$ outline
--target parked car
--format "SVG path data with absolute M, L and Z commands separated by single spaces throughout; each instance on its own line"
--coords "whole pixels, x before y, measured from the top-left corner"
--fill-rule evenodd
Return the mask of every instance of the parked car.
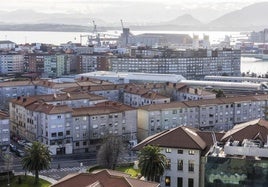
M 25 152 L 23 150 L 17 149 L 16 154 L 17 156 L 21 157 L 25 156 Z
M 11 144 L 10 145 L 10 151 L 15 152 L 17 149 L 15 145 Z
M 8 146 L 2 146 L 1 149 L 2 151 L 6 151 Z
M 19 145 L 24 146 L 26 142 L 26 141 L 22 139 L 17 141 Z
M 29 148 L 33 145 L 32 144 L 31 142 L 27 142 L 26 144 L 25 142 L 25 148 Z

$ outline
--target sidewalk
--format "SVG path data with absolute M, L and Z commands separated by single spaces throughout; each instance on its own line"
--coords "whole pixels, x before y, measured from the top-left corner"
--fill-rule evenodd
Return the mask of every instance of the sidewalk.
M 52 178 L 47 177 L 42 175 L 39 175 L 39 179 L 40 178 L 49 182 L 52 184 L 54 184 L 58 181 Z M 25 172 L 14 172 L 14 174 L 15 176 L 20 175 L 25 175 Z M 34 176 L 32 173 L 28 172 L 27 171 L 27 175 L 30 176 Z

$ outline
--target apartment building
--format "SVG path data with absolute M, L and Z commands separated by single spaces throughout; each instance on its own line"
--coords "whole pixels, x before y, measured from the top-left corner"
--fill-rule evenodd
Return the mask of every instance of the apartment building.
M 9 118 L 8 114 L 4 112 L 0 111 L 0 149 L 5 149 L 9 146 L 10 142 L 10 133 Z
M 118 72 L 141 72 L 146 73 L 169 74 L 178 74 L 183 76 L 187 79 L 197 79 L 195 80 L 203 79 L 207 75 L 219 75 L 240 76 L 240 57 L 241 55 L 239 50 L 224 49 L 222 50 L 214 50 L 200 49 L 197 51 L 193 50 L 179 51 L 165 51 L 159 56 L 150 57 L 144 56 L 140 56 L 122 57 L 120 56 L 111 58 L 111 71 Z
M 47 74 L 48 77 L 58 77 L 63 75 L 70 74 L 70 61 L 67 60 L 67 56 L 64 54 L 52 54 L 50 55 L 45 55 L 44 58 L 44 73 Z
M 16 44 L 14 42 L 7 40 L 0 40 L 0 49 L 3 50 L 9 50 L 14 49 Z
M 39 74 L 39 75 L 43 75 L 41 74 L 44 73 L 44 56 L 47 54 L 43 53 L 27 53 L 24 55 L 25 67 L 25 71 L 28 72 L 35 72 Z
M 32 96 L 36 94 L 35 86 L 35 82 L 31 81 L 11 81 L 7 82 L 0 82 L 0 108 L 3 110 L 7 110 L 7 109 L 9 105 L 9 100 L 13 98 L 17 98 L 19 96 Z
M 256 95 L 254 96 L 244 96 L 225 98 L 211 99 L 192 101 L 174 102 L 163 104 L 159 104 L 143 106 L 138 109 L 138 139 L 142 140 L 149 136 L 167 129 L 173 128 L 177 126 L 184 125 L 201 129 L 228 130 L 232 128 L 236 124 L 259 118 L 264 119 L 266 114 L 268 95 Z
M 73 54 L 69 54 L 61 53 L 54 55 L 56 54 L 52 54 L 41 52 L 37 52 L 39 53 L 26 53 L 24 56 L 24 61 L 25 71 L 28 72 L 37 72 L 40 77 L 59 76 L 68 74 L 73 73 L 77 73 L 77 56 Z
M 152 145 L 161 147 L 161 152 L 166 156 L 167 160 L 167 165 L 163 175 L 160 181 L 161 186 L 168 186 L 191 187 L 203 187 L 203 180 L 204 168 L 203 161 L 205 155 L 209 149 L 213 144 L 213 136 L 217 141 L 225 134 L 219 133 L 207 132 L 203 132 L 197 129 L 189 127 L 184 126 L 180 126 L 169 130 L 163 131 L 155 135 L 149 137 L 134 147 L 134 150 L 139 150 L 143 147 L 147 145 Z
M 123 90 L 125 86 L 124 84 L 112 84 L 108 82 L 96 80 L 92 80 L 92 83 L 88 82 L 79 81 L 77 84 L 78 86 L 67 88 L 60 91 L 67 93 L 72 92 L 86 92 L 97 95 L 105 97 L 107 100 L 112 101 L 118 101 L 122 102 L 123 100 Z M 87 78 L 87 80 L 91 80 L 92 79 Z
M 24 56 L 21 54 L 14 52 L 15 53 L 8 52 L 10 53 L 0 53 L 0 73 L 3 74 L 19 73 L 24 72 Z
M 23 137 L 27 139 L 32 141 L 36 139 L 40 135 L 37 131 L 37 127 L 39 123 L 38 119 L 38 112 L 34 111 L 35 107 L 42 107 L 44 103 L 48 105 L 57 106 L 65 105 L 71 108 L 87 107 L 92 106 L 100 102 L 106 101 L 107 100 L 103 97 L 87 93 L 80 92 L 82 93 L 71 93 L 59 94 L 39 95 L 28 97 L 22 97 L 20 96 L 15 99 L 11 99 L 9 108 L 11 123 L 10 125 L 12 134 Z M 26 107 L 33 107 L 31 112 L 27 112 L 28 108 Z
M 79 58 L 77 70 L 78 73 L 83 73 L 99 71 L 108 71 L 109 69 L 109 59 L 110 55 L 104 54 L 79 54 L 78 58 Z
M 11 130 L 12 134 L 31 141 L 37 140 L 49 146 L 50 151 L 54 154 L 70 154 L 74 152 L 87 152 L 90 150 L 96 150 L 96 143 L 100 139 L 110 134 L 121 136 L 126 140 L 124 141 L 137 142 L 137 125 L 136 121 L 137 117 L 137 111 L 133 108 L 120 103 L 110 102 L 100 102 L 106 100 L 102 97 L 86 93 L 74 94 L 66 93 L 68 94 L 53 94 L 45 96 L 25 97 L 21 97 L 14 99 L 10 102 L 10 110 Z
M 78 87 L 85 87 L 94 85 L 98 85 L 96 91 L 97 95 L 102 95 L 102 93 L 105 97 L 108 93 L 107 97 L 109 100 L 118 101 L 118 94 L 114 93 L 120 91 L 116 90 L 109 92 L 110 91 L 105 92 L 105 87 L 104 89 L 101 85 L 110 85 L 112 84 L 104 81 L 95 80 L 91 79 L 87 79 L 85 80 L 78 80 L 75 82 L 65 82 L 57 81 L 55 82 L 46 80 L 34 81 L 14 81 L 0 82 L 0 109 L 5 110 L 7 110 L 9 105 L 8 103 L 10 99 L 13 99 L 18 97 L 29 96 L 39 95 L 65 93 L 69 93 L 69 92 L 74 90 Z M 69 89 L 71 91 L 61 91 L 63 90 L 67 90 Z M 113 84 L 113 88 L 116 87 Z
M 126 87 L 124 91 L 124 104 L 126 104 L 133 107 L 138 107 L 146 105 L 157 104 L 164 103 L 168 103 L 170 102 L 170 98 L 153 91 L 150 90 L 139 86 L 137 85 L 130 85 Z
M 134 146 L 137 142 L 137 113 L 136 109 L 123 104 L 109 101 L 110 102 L 98 103 L 94 107 L 80 108 L 72 109 L 74 110 L 73 114 L 74 122 L 73 140 L 75 145 L 74 149 L 80 150 L 84 151 L 84 148 L 91 144 L 93 149 L 96 150 L 100 144 L 96 144 L 101 140 L 109 135 L 122 136 L 123 140 L 134 144 Z M 87 134 L 83 134 L 80 129 L 84 129 L 88 127 Z

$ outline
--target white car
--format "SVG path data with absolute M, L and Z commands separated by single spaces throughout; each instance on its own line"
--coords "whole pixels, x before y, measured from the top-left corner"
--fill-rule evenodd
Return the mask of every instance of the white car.
M 23 140 L 18 140 L 18 144 L 22 146 L 24 146 L 26 142 L 26 141 L 22 139 Z

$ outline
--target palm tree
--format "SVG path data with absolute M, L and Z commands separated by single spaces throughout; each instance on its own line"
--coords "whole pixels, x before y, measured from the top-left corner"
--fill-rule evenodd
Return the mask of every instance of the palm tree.
M 138 156 L 139 160 L 139 167 L 141 170 L 141 175 L 145 177 L 150 181 L 154 181 L 159 182 L 159 179 L 162 174 L 163 176 L 164 171 L 166 167 L 167 161 L 166 156 L 160 152 L 160 148 L 156 146 L 146 145 L 148 146 L 143 147 Z
M 39 177 L 39 171 L 50 168 L 51 158 L 50 152 L 47 147 L 39 142 L 33 142 L 32 146 L 27 148 L 25 156 L 26 155 L 22 160 L 23 169 L 32 172 L 34 171 L 35 173 L 35 183 L 38 183 Z

